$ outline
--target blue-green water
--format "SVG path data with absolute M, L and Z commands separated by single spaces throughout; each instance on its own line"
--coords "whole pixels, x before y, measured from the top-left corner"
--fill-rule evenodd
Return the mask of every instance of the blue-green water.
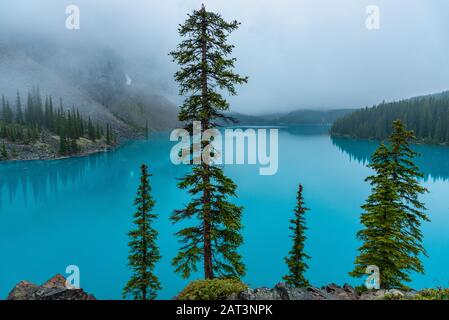
M 5 298 L 11 288 L 22 279 L 41 284 L 56 273 L 64 273 L 67 265 L 74 264 L 80 266 L 82 287 L 103 299 L 118 299 L 129 275 L 127 268 L 127 232 L 132 226 L 133 201 L 139 178 L 139 167 L 142 162 L 149 164 L 152 174 L 153 194 L 157 202 L 155 211 L 160 215 L 155 227 L 160 231 L 159 243 L 163 257 L 156 270 L 163 286 L 159 298 L 172 298 L 187 282 L 174 273 L 170 263 L 178 247 L 177 239 L 172 236 L 179 227 L 171 224 L 168 218 L 171 212 L 188 201 L 187 195 L 176 187 L 176 180 L 186 172 L 186 166 L 174 166 L 168 157 L 171 146 L 168 133 L 159 133 L 147 141 L 133 142 L 113 152 L 66 160 L 7 163 L 0 164 L 0 298 Z M 308 277 L 314 285 L 323 285 L 331 282 L 359 284 L 361 280 L 351 279 L 346 273 L 351 270 L 358 245 L 354 235 L 359 228 L 360 207 L 369 193 L 369 187 L 363 180 L 370 172 L 365 165 L 370 155 L 377 146 L 377 142 L 340 139 L 333 139 L 326 134 L 327 127 L 299 127 L 279 130 L 279 170 L 275 176 L 259 176 L 257 166 L 251 165 L 226 166 L 225 171 L 239 185 L 237 203 L 244 206 L 245 245 L 241 248 L 248 270 L 245 280 L 250 286 L 271 286 L 280 281 L 286 270 L 283 258 L 290 248 L 288 225 L 295 203 L 297 185 L 300 181 L 304 185 L 307 206 L 311 209 L 307 217 L 308 231 L 307 250 L 310 256 Z M 426 175 L 423 183 L 431 192 L 422 198 L 426 202 L 432 222 L 423 225 L 424 241 L 429 257 L 423 258 L 426 275 L 413 275 L 412 287 L 449 286 L 449 148 L 430 146 L 415 146 L 422 155 L 418 163 Z M 201 277 L 195 274 L 190 280 Z

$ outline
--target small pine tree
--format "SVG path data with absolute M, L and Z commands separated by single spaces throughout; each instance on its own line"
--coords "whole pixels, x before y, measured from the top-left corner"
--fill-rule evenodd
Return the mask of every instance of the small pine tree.
M 148 167 L 142 163 L 140 184 L 134 204 L 138 208 L 134 215 L 134 223 L 137 228 L 128 233 L 130 240 L 129 244 L 130 252 L 128 265 L 134 273 L 126 285 L 123 291 L 123 297 L 126 298 L 131 296 L 136 300 L 150 300 L 155 299 L 157 295 L 157 291 L 162 289 L 158 279 L 154 274 L 155 265 L 161 258 L 158 247 L 156 243 L 158 232 L 152 228 L 152 224 L 157 215 L 152 212 L 155 202 L 151 195 L 151 187 L 149 181 L 150 174 L 148 172 Z
M 7 160 L 9 158 L 5 143 L 3 143 L 2 146 L 1 155 L 3 160 Z
M 108 145 L 112 145 L 112 135 L 111 128 L 109 124 L 107 124 L 106 129 L 106 144 Z
M 64 132 L 63 131 L 60 135 L 59 152 L 60 155 L 67 155 L 68 153 L 69 146 L 68 145 L 67 139 Z
M 12 155 L 13 158 L 17 158 L 18 154 L 17 150 L 15 146 L 13 146 Z
M 146 121 L 145 130 L 144 129 L 145 139 L 147 139 L 148 141 L 149 135 L 149 130 L 148 121 Z
M 80 148 L 79 147 L 76 139 L 71 139 L 70 142 L 70 152 L 71 154 L 75 154 L 79 152 L 80 150 Z
M 291 223 L 290 230 L 294 232 L 291 237 L 293 240 L 293 244 L 292 248 L 289 252 L 289 256 L 284 258 L 289 270 L 289 274 L 283 277 L 287 284 L 296 287 L 306 287 L 310 285 L 304 274 L 308 267 L 308 265 L 303 261 L 310 258 L 304 251 L 304 243 L 306 239 L 305 232 L 307 229 L 304 215 L 309 209 L 305 207 L 303 195 L 303 186 L 299 185 L 297 196 L 297 205 L 295 209 L 295 217 L 290 221 Z
M 24 120 L 23 117 L 22 105 L 21 101 L 20 94 L 21 93 L 17 92 L 16 105 L 17 114 L 16 115 L 16 122 L 20 124 L 22 124 Z

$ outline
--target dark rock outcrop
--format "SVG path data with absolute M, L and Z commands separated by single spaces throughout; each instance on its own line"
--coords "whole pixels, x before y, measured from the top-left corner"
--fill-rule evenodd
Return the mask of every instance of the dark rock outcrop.
M 243 292 L 228 297 L 227 300 L 373 300 L 382 299 L 387 296 L 401 298 L 403 297 L 408 298 L 413 298 L 413 293 L 405 293 L 398 290 L 380 290 L 368 291 L 362 294 L 358 294 L 354 288 L 348 284 L 344 284 L 343 287 L 337 285 L 333 283 L 321 288 L 312 287 L 302 288 L 296 288 L 289 286 L 284 283 L 279 283 L 272 289 L 264 287 L 253 289 L 249 288 Z
M 8 295 L 7 300 L 95 300 L 94 296 L 83 291 L 83 289 L 68 289 L 65 285 L 66 278 L 59 274 L 50 279 L 42 285 L 36 285 L 27 281 L 22 281 L 18 283 Z

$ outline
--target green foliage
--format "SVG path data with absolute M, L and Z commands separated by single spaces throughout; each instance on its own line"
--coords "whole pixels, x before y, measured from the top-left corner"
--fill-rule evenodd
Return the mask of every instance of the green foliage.
M 62 155 L 68 155 L 80 152 L 80 147 L 77 141 L 82 137 L 87 137 L 93 141 L 99 140 L 104 136 L 103 131 L 98 122 L 95 126 L 90 119 L 86 122 L 75 108 L 71 110 L 65 110 L 61 100 L 58 108 L 54 107 L 52 97 L 46 97 L 44 103 L 40 93 L 39 88 L 34 88 L 27 96 L 27 101 L 25 106 L 22 105 L 20 94 L 17 92 L 15 115 L 8 101 L 2 96 L 2 111 L 0 114 L 0 137 L 13 143 L 28 144 L 33 144 L 40 140 L 42 131 L 47 130 L 59 136 L 60 140 L 59 153 Z M 108 126 L 106 142 L 109 146 L 114 144 L 114 138 L 110 126 Z
M 7 160 L 9 157 L 6 147 L 5 143 L 2 144 L 1 153 L 1 159 L 3 160 Z
M 242 227 L 241 222 L 242 208 L 227 201 L 227 196 L 235 196 L 236 185 L 230 179 L 226 177 L 221 169 L 216 167 L 210 167 L 206 170 L 199 166 L 195 166 L 192 173 L 185 176 L 179 184 L 180 189 L 188 189 L 189 194 L 196 195 L 207 186 L 208 194 L 208 202 L 204 206 L 204 195 L 194 198 L 184 209 L 175 211 L 171 217 L 172 222 L 195 218 L 199 221 L 198 225 L 184 228 L 175 234 L 181 238 L 184 245 L 173 261 L 177 271 L 185 278 L 189 277 L 192 271 L 197 272 L 196 264 L 205 256 L 199 245 L 204 242 L 204 209 L 206 205 L 209 213 L 210 233 L 210 243 L 213 256 L 213 263 L 212 268 L 213 274 L 223 277 L 239 277 L 245 273 L 245 265 L 241 262 L 242 258 L 236 249 L 244 242 L 240 231 Z
M 236 279 L 214 279 L 210 280 L 199 280 L 191 282 L 178 296 L 178 300 L 221 300 L 232 294 L 238 294 L 246 290 L 247 286 L 243 283 Z
M 449 289 L 437 288 L 439 289 L 426 289 L 421 291 L 412 298 L 412 300 L 449 300 Z
M 439 288 L 434 289 L 425 289 L 415 293 L 408 292 L 404 296 L 400 295 L 396 295 L 389 293 L 385 294 L 382 300 L 449 300 L 449 289 Z
M 197 271 L 197 265 L 203 260 L 205 279 L 211 279 L 216 276 L 225 277 L 240 277 L 246 272 L 237 249 L 244 241 L 240 233 L 242 208 L 229 202 L 227 198 L 235 196 L 236 185 L 225 176 L 221 168 L 203 161 L 200 165 L 194 165 L 192 172 L 184 177 L 179 184 L 179 188 L 188 190 L 194 199 L 184 209 L 175 211 L 171 217 L 174 224 L 183 220 L 198 221 L 197 225 L 187 227 L 176 233 L 182 245 L 178 254 L 173 261 L 176 271 L 184 277 L 189 277 L 191 273 Z M 186 129 L 192 132 L 192 121 L 201 121 L 201 131 L 214 127 L 216 119 L 226 119 L 222 112 L 229 110 L 229 105 L 219 92 L 226 91 L 232 95 L 236 94 L 235 85 L 244 83 L 248 80 L 233 72 L 235 58 L 228 58 L 234 46 L 227 44 L 228 35 L 237 28 L 239 23 L 235 21 L 229 23 L 223 20 L 219 14 L 206 11 L 204 4 L 201 9 L 193 12 L 179 29 L 180 36 L 185 38 L 171 54 L 174 60 L 180 65 L 180 69 L 175 75 L 175 79 L 180 85 L 180 95 L 187 95 L 179 114 L 179 120 L 186 123 Z
M 434 143 L 449 143 L 449 91 L 441 94 L 421 97 L 389 103 L 384 102 L 371 108 L 365 108 L 358 110 L 335 121 L 331 129 L 331 133 L 335 135 L 350 136 L 359 138 L 378 139 L 382 140 L 388 137 L 392 132 L 392 128 L 390 125 L 394 120 L 399 119 L 410 129 L 414 131 L 418 140 L 423 142 Z
M 228 35 L 237 29 L 240 23 L 236 21 L 226 22 L 219 14 L 207 11 L 203 5 L 202 9 L 189 14 L 187 20 L 178 29 L 180 36 L 187 38 L 179 44 L 176 51 L 170 53 L 173 58 L 182 68 L 175 74 L 175 79 L 180 85 L 180 95 L 191 93 L 184 103 L 179 114 L 179 121 L 192 121 L 192 119 L 209 123 L 214 126 L 213 120 L 226 117 L 220 112 L 229 110 L 229 104 L 218 91 L 226 90 L 232 95 L 236 95 L 235 84 L 242 84 L 247 82 L 247 78 L 238 75 L 233 72 L 235 58 L 227 58 L 232 52 L 234 46 L 227 43 Z
M 129 261 L 128 265 L 134 273 L 124 288 L 123 293 L 123 298 L 132 297 L 136 300 L 142 300 L 155 299 L 157 295 L 157 291 L 162 289 L 158 279 L 154 274 L 155 263 L 161 259 L 159 249 L 156 243 L 158 232 L 152 228 L 152 223 L 158 216 L 152 212 L 155 202 L 151 195 L 151 187 L 149 183 L 149 177 L 151 176 L 148 172 L 148 167 L 144 164 L 141 165 L 141 177 L 140 184 L 134 204 L 138 210 L 134 214 L 134 222 L 136 229 L 129 232 L 128 235 L 130 239 L 129 246 L 130 250 Z
M 420 230 L 421 220 L 428 221 L 424 206 L 417 198 L 427 190 L 419 185 L 418 178 L 422 177 L 412 159 L 418 155 L 410 149 L 410 142 L 413 138 L 412 132 L 406 131 L 401 121 L 394 121 L 393 126 L 393 132 L 389 139 L 389 146 L 382 143 L 373 155 L 370 167 L 376 173 L 366 179 L 372 186 L 372 193 L 362 207 L 364 212 L 361 216 L 361 223 L 365 228 L 358 232 L 357 236 L 363 243 L 359 249 L 360 253 L 355 262 L 355 269 L 349 274 L 355 277 L 360 277 L 364 275 L 367 266 L 374 265 L 380 268 L 381 288 L 405 288 L 403 282 L 410 282 L 409 272 L 414 271 L 420 273 L 424 272 L 419 256 L 425 253 L 422 243 L 422 235 Z
M 40 131 L 36 126 L 28 127 L 24 125 L 16 123 L 5 123 L 0 120 L 0 137 L 9 141 L 13 143 L 17 143 L 30 144 L 35 143 L 40 137 Z
M 358 285 L 360 286 L 355 286 L 354 289 L 356 294 L 360 296 L 365 293 L 369 292 L 371 290 L 369 289 L 364 285 Z
M 305 232 L 307 229 L 304 215 L 309 209 L 304 206 L 303 190 L 303 186 L 299 185 L 297 196 L 297 205 L 295 209 L 295 217 L 290 221 L 291 223 L 290 230 L 294 232 L 291 237 L 293 240 L 293 244 L 292 248 L 289 252 L 289 256 L 284 259 L 289 269 L 289 274 L 283 277 L 287 284 L 297 287 L 306 287 L 310 285 L 304 274 L 308 267 L 308 265 L 303 261 L 310 258 L 304 251 L 304 243 L 306 239 Z
M 113 137 L 112 130 L 110 125 L 107 125 L 106 128 L 106 142 L 108 145 L 112 145 L 113 143 Z

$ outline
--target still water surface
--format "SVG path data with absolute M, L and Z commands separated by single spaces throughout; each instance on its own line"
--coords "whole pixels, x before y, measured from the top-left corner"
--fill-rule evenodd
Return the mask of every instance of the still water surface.
M 65 160 L 6 163 L 0 164 L 0 298 L 4 299 L 12 287 L 22 279 L 41 284 L 56 273 L 64 273 L 67 265 L 79 265 L 81 272 L 81 287 L 101 299 L 120 299 L 121 291 L 129 276 L 127 265 L 127 232 L 132 226 L 133 201 L 139 181 L 139 165 L 144 162 L 148 164 L 152 173 L 153 195 L 157 202 L 155 208 L 160 217 L 154 226 L 160 231 L 159 241 L 162 257 L 156 270 L 163 287 L 158 298 L 170 298 L 177 294 L 187 282 L 174 273 L 170 263 L 178 247 L 177 239 L 172 236 L 180 228 L 171 224 L 169 220 L 170 213 L 188 203 L 188 196 L 176 187 L 177 179 L 186 172 L 186 166 L 175 166 L 170 162 L 169 153 L 173 143 L 169 141 L 169 133 L 157 133 L 147 141 L 136 141 L 109 153 Z M 298 182 L 304 184 L 306 205 L 311 209 L 307 214 L 308 227 L 306 249 L 311 258 L 307 275 L 312 284 L 319 286 L 332 282 L 360 284 L 361 280 L 351 279 L 347 273 L 351 270 L 358 245 L 355 235 L 359 227 L 360 208 L 370 191 L 364 179 L 371 171 L 365 166 L 378 142 L 331 138 L 327 133 L 327 127 L 305 126 L 279 129 L 279 170 L 275 176 L 259 176 L 257 165 L 227 165 L 224 170 L 238 185 L 238 204 L 245 207 L 243 220 L 245 243 L 241 249 L 248 271 L 244 280 L 251 286 L 274 286 L 286 272 L 284 257 L 290 248 L 288 221 L 292 217 Z M 432 221 L 423 225 L 424 243 L 430 257 L 423 258 L 426 275 L 413 275 L 412 287 L 417 288 L 449 285 L 449 148 L 433 146 L 415 146 L 422 155 L 418 163 L 425 176 L 422 182 L 431 192 L 423 197 Z M 190 280 L 202 276 L 197 273 Z

